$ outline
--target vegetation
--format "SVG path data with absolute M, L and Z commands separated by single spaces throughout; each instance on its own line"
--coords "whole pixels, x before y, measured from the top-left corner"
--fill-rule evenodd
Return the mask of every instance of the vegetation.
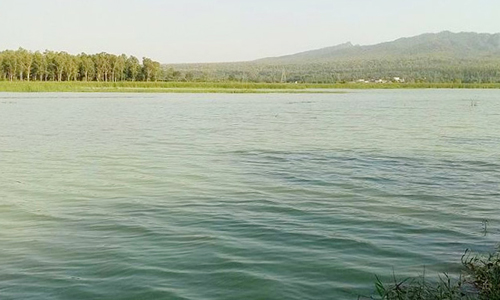
M 390 285 L 384 285 L 378 278 L 376 284 L 377 292 L 380 298 L 372 298 L 372 299 L 395 300 L 467 300 L 478 299 L 473 291 L 468 291 L 467 287 L 463 285 L 463 279 L 453 280 L 446 273 L 443 277 L 439 277 L 438 282 L 426 281 L 425 275 L 417 278 L 398 281 L 394 277 L 394 282 Z
M 20 48 L 17 50 L 6 50 L 0 53 L 0 80 L 17 81 L 89 81 L 106 82 L 129 81 L 155 81 L 159 80 L 162 73 L 162 69 L 160 63 L 144 57 L 141 64 L 137 58 L 133 56 L 119 55 L 104 53 L 89 55 L 84 53 L 77 55 L 71 55 L 65 52 L 46 51 L 42 53 L 38 51 L 33 52 Z
M 443 32 L 438 34 L 428 34 L 370 46 L 358 46 L 348 43 L 337 46 L 280 57 L 263 59 L 250 62 L 228 63 L 163 65 L 144 56 L 141 63 L 137 57 L 104 53 L 71 55 L 65 52 L 32 52 L 21 48 L 0 52 L 0 91 L 31 91 L 35 92 L 64 91 L 84 92 L 88 91 L 157 92 L 269 92 L 305 92 L 309 88 L 308 92 L 327 92 L 316 89 L 419 88 L 500 88 L 500 35 Z
M 12 82 L 8 81 L 0 82 L 0 91 L 7 92 L 123 92 L 174 93 L 276 93 L 338 93 L 339 91 L 326 90 L 318 89 L 312 90 L 302 85 L 280 84 L 250 83 L 229 82 L 225 83 L 193 82 L 94 82 L 82 82 L 78 81 L 66 82 L 38 82 L 16 81 Z
M 322 62 L 297 62 L 281 63 L 245 62 L 239 63 L 170 65 L 183 75 L 186 81 L 232 81 L 251 82 L 328 83 L 345 83 L 363 80 L 375 83 L 376 81 L 395 82 L 394 77 L 403 78 L 408 83 L 500 83 L 500 59 L 470 59 L 466 60 L 446 58 L 415 57 L 406 59 L 387 58 L 370 60 L 366 59 L 345 60 Z
M 463 257 L 462 261 L 469 273 L 469 281 L 477 290 L 481 299 L 500 300 L 500 251 L 493 254 L 475 256 L 471 256 L 469 252 Z
M 247 62 L 200 64 L 177 64 L 171 66 L 192 81 L 231 81 L 254 82 L 287 82 L 310 83 L 346 83 L 361 80 L 372 82 L 396 82 L 403 80 L 408 83 L 500 83 L 500 34 L 455 33 L 444 32 L 437 34 L 426 34 L 418 36 L 370 46 L 359 46 L 348 43 L 337 46 L 290 55 Z
M 484 300 L 500 300 L 500 252 L 486 255 L 472 255 L 470 251 L 467 251 L 462 258 L 462 263 L 464 267 L 464 273 L 459 279 L 451 279 L 446 273 L 436 282 L 426 280 L 425 274 L 417 278 L 409 279 L 398 281 L 395 276 L 392 284 L 383 284 L 381 280 L 377 277 L 376 288 L 379 297 L 373 297 L 370 299 L 393 300 L 428 300 L 432 299 L 439 300 L 461 300 L 465 299 Z
M 281 93 L 339 93 L 341 89 L 400 89 L 433 88 L 500 88 L 500 84 L 459 84 L 447 83 L 437 84 L 421 83 L 415 84 L 403 83 L 373 84 L 357 83 L 335 84 L 316 84 L 260 83 L 224 82 L 165 82 L 161 81 L 155 82 L 122 81 L 116 82 L 99 82 L 95 81 L 91 82 L 79 81 L 64 82 L 52 81 L 44 82 L 38 81 L 0 81 L 0 92 L 128 92 L 171 93 Z

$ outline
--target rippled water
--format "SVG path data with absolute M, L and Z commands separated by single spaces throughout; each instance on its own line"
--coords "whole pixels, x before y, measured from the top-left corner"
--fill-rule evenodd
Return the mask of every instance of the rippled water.
M 500 239 L 500 90 L 393 90 L 389 91 L 355 91 L 343 94 L 279 95 L 89 94 L 0 94 L 0 299 L 352 299 L 373 293 L 375 273 L 387 279 L 394 271 L 401 276 L 415 275 L 425 267 L 427 273 L 457 271 L 463 250 L 491 251 Z M 488 220 L 486 235 L 481 222 Z

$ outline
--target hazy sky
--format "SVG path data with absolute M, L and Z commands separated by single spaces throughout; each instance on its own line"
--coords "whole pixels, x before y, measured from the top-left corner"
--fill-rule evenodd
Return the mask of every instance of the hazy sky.
M 500 32 L 500 0 L 494 0 L 80 0 L 0 0 L 0 49 L 16 49 L 20 46 L 32 50 L 63 50 L 74 54 L 82 52 L 93 53 L 103 51 L 116 54 L 125 53 L 140 57 L 147 56 L 164 63 L 231 61 L 250 60 L 264 57 L 281 55 L 330 46 L 349 41 L 355 44 L 373 44 L 428 32 L 451 31 Z

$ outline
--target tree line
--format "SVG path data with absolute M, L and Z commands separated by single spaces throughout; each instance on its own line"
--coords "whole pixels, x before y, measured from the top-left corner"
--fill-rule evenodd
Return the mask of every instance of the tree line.
M 16 50 L 7 50 L 0 52 L 0 80 L 45 81 L 98 81 L 105 82 L 128 81 L 155 81 L 220 82 L 230 81 L 272 83 L 276 82 L 305 83 L 339 83 L 356 81 L 360 79 L 369 80 L 390 80 L 395 77 L 404 78 L 406 82 L 449 83 L 500 83 L 500 59 L 493 57 L 473 59 L 463 59 L 427 57 L 407 58 L 398 57 L 389 58 L 327 61 L 323 62 L 308 61 L 300 63 L 271 63 L 255 62 L 200 64 L 179 64 L 167 66 L 146 57 L 141 60 L 133 56 L 111 54 L 107 53 L 70 55 L 66 52 L 44 51 L 33 52 L 20 48 Z
M 163 79 L 165 73 L 162 69 L 160 63 L 146 57 L 142 58 L 142 62 L 136 57 L 123 54 L 117 55 L 107 53 L 89 54 L 82 53 L 77 55 L 72 55 L 64 51 L 58 52 L 47 50 L 43 52 L 38 51 L 34 52 L 21 48 L 17 50 L 7 50 L 0 52 L 0 80 L 43 81 L 101 81 L 105 82 L 128 81 L 157 81 Z M 169 70 L 169 73 L 176 75 L 173 70 Z
M 472 59 L 458 59 L 448 58 L 444 59 L 431 57 L 419 57 L 417 58 L 388 58 L 357 60 L 342 60 L 322 62 L 280 63 L 245 62 L 237 63 L 197 64 L 182 64 L 170 65 L 183 74 L 188 74 L 191 81 L 210 81 L 214 82 L 223 81 L 257 82 L 322 83 L 342 83 L 356 81 L 360 79 L 369 80 L 390 80 L 396 77 L 404 78 L 407 83 L 451 83 L 500 83 L 500 58 Z

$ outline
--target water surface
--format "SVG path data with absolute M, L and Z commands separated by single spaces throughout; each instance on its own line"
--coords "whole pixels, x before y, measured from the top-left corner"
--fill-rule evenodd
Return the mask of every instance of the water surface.
M 500 90 L 369 90 L 338 94 L 234 95 L 212 94 L 0 94 L 0 299 L 9 299 L 319 299 L 353 299 L 373 292 L 375 273 L 388 279 L 394 271 L 402 277 L 416 275 L 425 267 L 427 273 L 458 272 L 460 256 L 467 247 L 479 251 L 492 251 L 500 238 Z M 488 220 L 488 229 L 485 233 L 482 221 Z

